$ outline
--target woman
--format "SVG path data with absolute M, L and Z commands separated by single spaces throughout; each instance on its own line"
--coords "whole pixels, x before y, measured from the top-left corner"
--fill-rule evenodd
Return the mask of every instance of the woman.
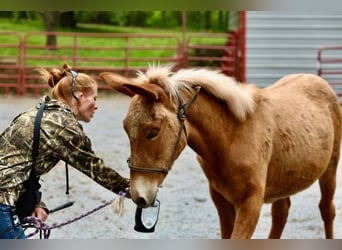
M 25 189 L 25 181 L 29 178 L 32 166 L 35 165 L 37 177 L 47 173 L 61 160 L 65 161 L 107 189 L 117 193 L 129 187 L 129 180 L 120 176 L 115 170 L 105 166 L 103 160 L 95 155 L 92 149 L 91 142 L 84 132 L 78 121 L 89 122 L 97 109 L 96 99 L 97 95 L 97 85 L 95 80 L 86 74 L 72 71 L 68 65 L 64 64 L 61 69 L 54 69 L 50 71 L 39 69 L 41 77 L 51 88 L 51 97 L 47 96 L 42 97 L 39 104 L 35 107 L 18 115 L 0 136 L 0 238 L 26 238 L 22 227 L 17 218 L 15 206 L 18 199 Z M 39 154 L 34 165 L 32 155 L 33 128 L 38 109 L 41 103 L 45 103 L 40 129 Z M 49 212 L 41 201 L 35 207 L 31 215 L 46 221 Z

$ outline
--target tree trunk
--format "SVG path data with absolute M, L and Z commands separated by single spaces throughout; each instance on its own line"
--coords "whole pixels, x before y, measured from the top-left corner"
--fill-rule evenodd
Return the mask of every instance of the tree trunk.
M 41 13 L 45 26 L 47 32 L 56 32 L 59 22 L 61 13 L 58 11 L 47 11 L 45 12 L 41 12 Z M 46 39 L 46 43 L 47 49 L 54 50 L 56 49 L 57 43 L 57 38 L 55 34 L 48 34 Z
M 205 30 L 210 30 L 211 26 L 211 12 L 209 11 L 205 11 L 204 14 L 205 28 L 204 26 Z

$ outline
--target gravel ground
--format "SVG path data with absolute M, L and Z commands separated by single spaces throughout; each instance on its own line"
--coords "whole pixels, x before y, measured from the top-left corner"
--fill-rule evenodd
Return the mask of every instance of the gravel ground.
M 210 198 L 208 190 L 208 183 L 195 158 L 195 154 L 190 148 L 186 148 L 175 163 L 158 195 L 161 205 L 159 220 L 154 233 L 139 233 L 133 230 L 134 222 L 135 205 L 129 200 L 125 199 L 125 214 L 121 217 L 114 213 L 111 205 L 106 206 L 93 213 L 74 222 L 52 230 L 49 239 L 216 239 L 220 238 L 218 218 L 215 208 Z M 59 225 L 83 215 L 94 209 L 111 201 L 116 195 L 103 188 L 79 172 L 69 166 L 70 188 L 70 195 L 65 195 L 65 168 L 63 163 L 59 163 L 53 170 L 42 178 L 43 199 L 51 209 L 68 201 L 76 201 L 73 206 L 50 215 L 46 223 L 51 226 L 55 224 Z M 128 139 L 122 127 L 122 121 L 127 111 L 130 98 L 117 94 L 100 95 L 98 102 L 99 109 L 90 123 L 83 125 L 86 132 L 92 140 L 95 152 L 110 166 L 114 168 L 124 176 L 128 176 L 129 172 L 126 163 L 126 159 L 129 154 L 129 144 Z M 282 238 L 289 239 L 319 239 L 324 238 L 324 231 L 318 208 L 320 194 L 317 182 L 306 190 L 292 197 L 292 204 L 289 217 Z M 1 114 L 0 129 L 3 130 L 17 114 L 37 103 L 38 97 L 1 96 L 0 109 Z M 340 165 L 338 172 L 338 181 L 335 199 L 336 210 L 335 229 L 335 238 L 342 238 L 342 189 L 341 185 L 342 169 Z M 262 210 L 260 219 L 253 238 L 258 239 L 267 237 L 270 226 L 270 205 L 265 204 Z M 39 238 L 36 234 L 33 238 Z

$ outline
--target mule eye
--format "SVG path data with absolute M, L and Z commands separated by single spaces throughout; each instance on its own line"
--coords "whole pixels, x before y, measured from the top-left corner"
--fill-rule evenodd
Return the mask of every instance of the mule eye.
M 157 136 L 159 131 L 155 129 L 153 130 L 147 134 L 146 138 L 149 140 L 150 140 Z

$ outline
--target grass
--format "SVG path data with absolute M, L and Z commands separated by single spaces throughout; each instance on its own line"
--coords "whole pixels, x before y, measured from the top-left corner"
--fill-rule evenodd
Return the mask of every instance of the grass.
M 134 27 L 126 27 L 106 25 L 85 24 L 79 23 L 75 29 L 59 29 L 60 32 L 95 33 L 108 34 L 121 34 L 152 35 L 150 37 L 126 38 L 124 36 L 116 37 L 101 37 L 101 35 L 90 37 L 82 37 L 82 35 L 75 39 L 72 35 L 58 35 L 57 40 L 58 49 L 52 50 L 45 47 L 46 38 L 45 34 L 34 35 L 29 32 L 41 32 L 45 30 L 42 20 L 29 20 L 14 22 L 13 20 L 0 18 L 0 28 L 1 32 L 14 31 L 19 33 L 21 37 L 25 37 L 27 46 L 25 62 L 27 66 L 52 66 L 61 65 L 60 61 L 65 61 L 72 65 L 91 67 L 101 66 L 110 67 L 120 67 L 127 66 L 127 56 L 129 59 L 129 66 L 133 67 L 146 66 L 148 62 L 159 59 L 162 60 L 172 60 L 177 52 L 178 45 L 182 43 L 182 32 L 180 28 L 176 29 L 158 29 Z M 19 52 L 18 46 L 19 41 L 18 36 L 7 34 L 2 36 L 0 32 L 0 59 L 6 60 L 11 57 L 16 57 Z M 199 37 L 195 36 L 191 38 L 191 43 L 201 44 L 222 45 L 226 44 L 226 36 L 217 37 L 210 35 L 211 36 Z M 170 37 L 152 37 L 156 34 L 161 35 L 170 35 Z M 186 36 L 196 35 L 198 33 L 190 32 Z M 74 47 L 76 42 L 79 49 L 75 52 Z M 73 53 L 77 53 L 78 60 L 76 61 Z

